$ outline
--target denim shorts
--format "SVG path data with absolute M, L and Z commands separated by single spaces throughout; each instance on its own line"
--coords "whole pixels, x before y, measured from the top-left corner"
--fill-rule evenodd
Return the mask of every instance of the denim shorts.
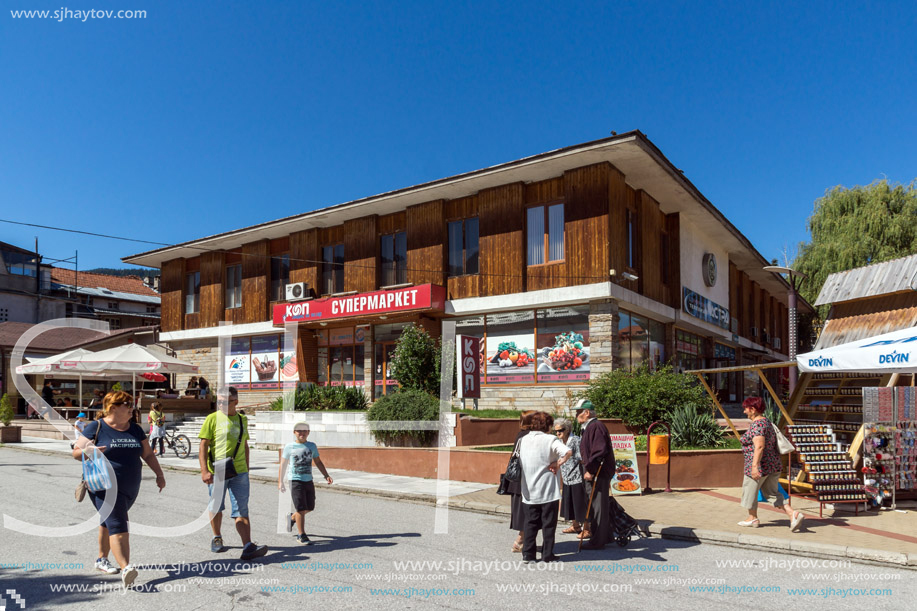
M 231 517 L 236 518 L 240 517 L 244 518 L 248 518 L 249 514 L 248 504 L 250 491 L 249 474 L 245 472 L 225 481 L 225 486 L 222 491 L 219 509 L 214 509 L 215 505 L 214 492 L 214 484 L 208 484 L 208 491 L 210 495 L 210 502 L 208 506 L 208 511 L 212 514 L 223 512 L 225 508 L 225 496 L 228 489 L 231 503 Z

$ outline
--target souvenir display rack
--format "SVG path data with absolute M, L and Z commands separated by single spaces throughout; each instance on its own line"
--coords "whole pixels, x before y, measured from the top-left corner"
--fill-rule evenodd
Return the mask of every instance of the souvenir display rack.
M 794 423 L 815 425 L 819 424 L 828 425 L 841 444 L 841 451 L 847 451 L 863 422 L 862 392 L 864 387 L 873 387 L 879 385 L 882 375 L 878 374 L 844 373 L 818 373 L 810 375 L 797 405 L 790 410 L 794 415 Z
M 890 500 L 890 507 L 895 508 L 900 491 L 911 496 L 917 489 L 917 388 L 910 387 L 863 388 L 864 465 L 863 469 L 865 489 L 872 505 L 881 506 Z
M 797 419 L 796 424 L 786 426 L 788 435 L 797 450 L 789 454 L 788 480 L 792 482 L 794 472 L 807 478 L 812 489 L 812 495 L 799 495 L 816 500 L 819 504 L 819 516 L 823 516 L 824 505 L 829 504 L 855 503 L 855 513 L 858 514 L 859 506 L 867 500 L 863 484 L 848 453 L 842 447 L 830 425 L 822 424 L 800 423 Z M 792 485 L 789 493 L 792 497 Z

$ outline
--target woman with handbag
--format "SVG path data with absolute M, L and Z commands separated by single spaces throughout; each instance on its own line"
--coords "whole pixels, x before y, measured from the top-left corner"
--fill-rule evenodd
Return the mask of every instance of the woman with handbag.
M 561 532 L 568 534 L 577 534 L 584 540 L 589 539 L 591 535 L 585 522 L 587 503 L 580 450 L 580 437 L 572 434 L 572 424 L 568 419 L 560 418 L 554 422 L 553 432 L 572 452 L 572 458 L 562 465 L 561 472 L 563 485 L 560 515 L 564 520 L 572 520 L 572 524 Z
M 117 487 L 117 495 L 112 511 L 100 525 L 98 538 L 99 555 L 94 568 L 108 574 L 121 573 L 122 582 L 125 587 L 131 586 L 138 575 L 137 569 L 130 563 L 128 512 L 138 495 L 141 481 L 142 458 L 156 475 L 156 483 L 160 491 L 165 487 L 165 478 L 141 427 L 133 421 L 132 397 L 129 393 L 119 391 L 109 393 L 103 398 L 102 418 L 86 425 L 73 450 L 73 458 L 83 460 L 102 452 L 114 471 Z M 93 492 L 91 487 L 89 495 L 97 509 L 101 510 L 108 490 Z M 113 566 L 108 559 L 109 551 L 113 552 L 120 569 Z
M 743 403 L 743 410 L 746 416 L 751 422 L 749 428 L 741 438 L 744 460 L 744 474 L 741 504 L 748 512 L 746 520 L 738 522 L 739 526 L 757 528 L 760 524 L 757 513 L 758 496 L 759 492 L 767 499 L 774 497 L 774 506 L 784 511 L 790 518 L 790 529 L 795 532 L 800 526 L 804 517 L 802 513 L 794 510 L 781 494 L 779 488 L 779 476 L 782 469 L 778 444 L 776 427 L 764 416 L 765 406 L 761 397 L 747 397 Z
M 514 481 L 509 481 L 507 488 L 511 496 L 510 503 L 510 529 L 517 532 L 517 537 L 512 546 L 512 552 L 521 553 L 523 544 L 524 516 L 523 512 L 522 499 L 521 479 Z M 532 416 L 535 412 L 525 412 L 520 417 L 520 430 L 517 435 L 514 445 L 514 455 L 518 456 L 518 448 L 520 440 L 531 431 Z

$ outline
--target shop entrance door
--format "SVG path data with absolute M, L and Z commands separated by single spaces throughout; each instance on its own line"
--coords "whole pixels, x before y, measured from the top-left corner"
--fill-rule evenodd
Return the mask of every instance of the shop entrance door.
M 374 396 L 378 397 L 398 391 L 399 386 L 398 381 L 394 379 L 390 369 L 390 361 L 394 354 L 396 346 L 396 342 L 381 342 L 375 344 L 374 381 L 374 385 L 375 389 Z

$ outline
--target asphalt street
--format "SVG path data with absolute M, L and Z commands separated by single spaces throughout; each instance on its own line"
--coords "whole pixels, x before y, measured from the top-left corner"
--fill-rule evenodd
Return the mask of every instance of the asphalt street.
M 250 563 L 239 561 L 241 546 L 227 515 L 223 533 L 229 551 L 211 554 L 209 526 L 173 538 L 131 535 L 132 562 L 142 570 L 133 590 L 120 590 L 120 578 L 95 572 L 96 529 L 67 537 L 26 534 L 8 529 L 8 517 L 51 527 L 79 524 L 93 515 L 91 503 L 76 504 L 72 492 L 79 479 L 79 464 L 64 457 L 23 452 L 7 447 L 0 448 L 0 512 L 5 515 L 0 537 L 0 591 L 7 609 L 182 609 L 289 609 L 320 604 L 325 609 L 387 608 L 524 609 L 547 604 L 567 609 L 615 608 L 693 610 L 782 608 L 833 609 L 862 605 L 884 609 L 912 609 L 917 590 L 914 571 L 655 538 L 634 541 L 626 550 L 613 546 L 602 552 L 577 552 L 573 537 L 557 534 L 562 563 L 522 565 L 520 555 L 510 551 L 513 534 L 504 518 L 454 510 L 448 512 L 448 534 L 433 534 L 435 509 L 428 505 L 319 490 L 316 511 L 307 516 L 307 531 L 316 544 L 304 547 L 284 531 L 277 533 L 278 515 L 287 510 L 288 496 L 279 497 L 275 484 L 252 482 L 250 507 L 255 541 L 271 546 L 267 556 Z M 166 471 L 167 488 L 158 493 L 150 470 L 144 470 L 144 482 L 130 519 L 159 531 L 195 521 L 207 505 L 206 486 L 193 474 Z

